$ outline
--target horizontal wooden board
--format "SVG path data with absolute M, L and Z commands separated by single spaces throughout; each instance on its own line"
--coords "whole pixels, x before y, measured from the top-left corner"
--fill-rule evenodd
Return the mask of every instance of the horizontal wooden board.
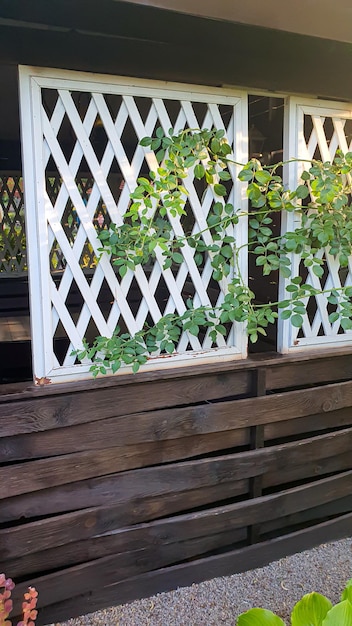
M 303 545 L 310 548 L 318 538 L 337 538 L 351 528 L 352 444 L 352 383 L 349 376 L 352 356 L 339 350 L 334 360 L 331 354 L 323 356 L 257 356 L 240 363 L 200 366 L 138 377 L 91 381 L 27 390 L 0 398 L 0 499 L 0 541 L 3 567 L 22 579 L 21 586 L 37 582 L 43 604 L 39 624 L 46 614 L 51 621 L 107 605 L 110 599 L 121 602 L 175 585 L 249 567 L 264 557 L 269 560 Z M 259 541 L 253 548 L 233 548 L 234 542 Z M 224 554 L 205 558 L 206 552 L 226 550 Z M 301 526 L 313 524 L 314 533 L 310 528 L 291 533 Z M 96 589 L 97 575 L 103 588 Z M 329 516 L 338 518 L 322 523 Z
M 182 437 L 288 420 L 319 413 L 325 413 L 352 406 L 352 381 L 314 388 L 274 394 L 268 396 L 204 404 L 197 406 L 174 409 L 168 412 L 151 414 L 147 413 L 135 414 L 135 402 L 130 398 L 129 406 L 115 391 L 115 396 L 110 389 L 102 391 L 54 398 L 43 398 L 21 403 L 9 403 L 1 406 L 0 419 L 0 436 L 7 436 L 95 421 L 121 414 L 121 431 L 124 435 L 123 443 L 135 443 Z M 185 404 L 190 401 L 186 391 L 182 401 L 180 392 L 178 403 Z M 211 392 L 197 394 L 198 401 L 206 399 Z M 138 399 L 140 409 L 145 409 L 148 399 L 144 402 L 142 397 Z M 232 387 L 232 394 L 237 393 L 237 387 Z M 155 393 L 162 393 L 158 388 Z
M 278 533 L 282 534 L 290 532 L 290 528 L 298 525 L 302 527 L 313 522 L 317 523 L 333 517 L 348 513 L 352 511 L 352 494 L 343 498 L 326 503 L 317 507 L 312 508 L 266 522 L 259 525 L 260 535 L 260 540 L 264 540 Z
M 249 481 L 230 481 L 224 484 L 184 491 L 166 493 L 162 496 L 145 496 L 135 499 L 129 498 L 126 493 L 123 503 L 90 508 L 44 519 L 40 521 L 30 522 L 22 526 L 16 526 L 9 529 L 0 530 L 0 541 L 5 540 L 5 535 L 9 542 L 7 557 L 12 558 L 18 555 L 17 542 L 27 547 L 22 551 L 22 556 L 46 549 L 48 545 L 55 546 L 63 546 L 67 551 L 67 544 L 89 538 L 127 525 L 155 519 L 201 506 L 214 505 L 220 501 L 241 496 L 248 497 Z M 111 498 L 107 498 L 107 502 L 111 502 Z M 6 552 L 2 552 L 4 559 Z
M 327 413 L 319 413 L 315 415 L 309 415 L 296 419 L 290 419 L 285 421 L 266 424 L 264 427 L 264 437 L 267 442 L 277 439 L 281 439 L 291 437 L 297 437 L 300 435 L 307 435 L 315 431 L 322 432 L 329 429 L 335 429 L 352 425 L 352 407 L 348 407 Z M 1 439 L 0 444 L 1 447 Z
M 244 452 L 223 455 L 219 457 L 188 461 L 156 467 L 144 468 L 126 473 L 122 473 L 128 463 L 128 450 L 123 448 L 124 457 L 121 452 L 122 448 L 111 448 L 95 451 L 93 456 L 91 452 L 82 452 L 8 466 L 2 469 L 2 481 L 0 485 L 0 500 L 18 495 L 99 476 L 121 472 L 121 476 L 115 479 L 121 483 L 121 491 L 126 490 L 126 480 L 131 494 L 131 488 L 142 488 L 151 483 L 174 485 L 180 482 L 191 487 L 193 479 L 203 481 L 202 486 L 213 484 L 207 480 L 209 476 L 218 483 L 230 480 L 248 478 L 302 463 L 305 459 L 304 454 L 308 454 L 311 460 L 342 454 L 350 449 L 352 444 L 352 429 L 345 429 L 340 431 L 302 440 L 299 445 L 295 442 Z M 141 465 L 152 465 L 154 460 L 148 450 L 141 461 Z M 131 454 L 136 455 L 136 449 L 132 449 Z
M 346 348 L 342 349 L 342 354 L 339 354 L 339 349 L 335 349 L 328 357 L 318 351 L 314 353 L 308 351 L 303 362 L 302 355 L 296 355 L 295 362 L 278 363 L 272 362 L 270 367 L 267 368 L 267 390 L 274 390 L 304 386 L 308 384 L 313 385 L 341 380 L 349 380 L 352 363 L 352 354 L 346 354 Z
M 121 415 L 132 414 L 139 411 L 154 410 L 160 408 L 191 404 L 250 393 L 252 382 L 251 372 L 247 371 L 238 371 L 221 375 L 196 376 L 173 380 L 161 380 L 148 383 L 103 388 L 89 391 L 89 387 L 81 393 L 74 393 L 74 385 L 71 393 L 41 397 L 0 404 L 0 437 L 8 436 L 57 428 L 83 423 L 87 423 Z
M 182 542 L 195 540 L 243 528 L 248 525 L 290 514 L 329 502 L 349 494 L 352 482 L 352 471 L 338 476 L 328 478 L 315 483 L 299 487 L 277 494 L 201 512 L 183 515 L 122 530 L 114 536 L 119 553 L 98 559 L 33 580 L 32 583 L 42 595 L 44 603 L 50 603 L 77 595 L 94 588 L 94 580 L 99 579 L 101 584 L 110 584 L 134 574 L 138 568 L 132 554 L 132 564 L 128 551 L 134 549 L 144 549 L 153 548 L 155 555 L 160 554 L 168 544 L 179 544 L 179 549 L 172 552 L 174 560 L 179 560 L 180 554 L 184 554 Z M 162 565 L 155 563 L 155 558 L 148 563 L 149 555 L 140 568 L 154 569 Z M 16 592 L 20 594 L 27 587 L 23 583 Z M 66 579 L 70 584 L 63 584 Z
M 297 510 L 308 508 L 315 502 L 317 507 L 322 502 L 345 496 L 351 487 L 352 471 L 341 474 L 281 493 L 225 506 L 217 509 L 215 515 L 213 508 L 203 511 L 169 519 L 168 522 L 149 522 L 148 527 L 148 537 L 155 526 L 160 530 L 160 523 L 167 528 L 167 535 L 161 535 L 164 543 L 172 532 L 177 532 L 177 536 L 182 536 L 182 522 L 187 528 L 187 538 L 190 538 L 189 528 L 195 526 L 196 536 L 225 529 L 227 523 L 238 529 L 242 525 L 254 524 L 280 515 L 287 515 L 292 512 L 291 507 Z M 119 506 L 94 508 L 50 518 L 7 529 L 0 530 L 0 539 L 2 546 L 2 557 L 6 559 L 47 549 L 47 545 L 58 546 L 85 539 L 119 527 L 118 518 L 121 514 Z M 188 508 L 192 506 L 188 494 L 185 494 Z M 127 540 L 125 535 L 122 543 L 126 549 Z
M 198 538 L 159 545 L 148 545 L 136 550 L 117 553 L 69 568 L 65 568 L 61 571 L 33 579 L 31 584 L 36 587 L 40 596 L 42 606 L 56 602 L 93 589 L 99 579 L 99 585 L 103 586 L 123 580 L 131 576 L 163 567 L 169 564 L 179 562 L 181 552 L 184 560 L 200 556 L 209 551 L 233 545 L 246 540 L 247 534 L 246 529 L 237 529 L 231 531 L 219 533 Z M 14 600 L 20 599 L 28 587 L 28 583 L 18 583 L 13 594 Z
M 214 362 L 206 364 L 200 364 L 192 363 L 192 367 L 179 367 L 172 369 L 147 372 L 140 372 L 134 376 L 127 374 L 115 376 L 105 376 L 94 379 L 51 385 L 39 386 L 29 382 L 0 384 L 0 404 L 4 403 L 49 397 L 63 396 L 107 389 L 116 389 L 120 387 L 131 386 L 138 392 L 142 385 L 164 380 L 171 381 L 215 375 L 221 377 L 244 371 L 254 373 L 259 369 L 273 372 L 268 378 L 267 390 L 295 387 L 292 377 L 292 371 L 300 372 L 300 382 L 296 386 L 308 386 L 312 384 L 348 380 L 352 359 L 350 346 L 341 347 L 323 348 L 317 350 L 283 355 L 273 352 L 261 354 L 252 354 L 246 359 L 240 361 Z M 311 380 L 302 373 L 309 364 L 314 365 L 310 372 Z M 316 374 L 320 371 L 326 371 L 320 380 L 316 380 Z M 295 365 L 295 370 L 289 370 L 291 365 Z M 281 370 L 281 376 L 279 381 L 278 374 Z M 334 367 L 330 367 L 332 358 Z M 335 370 L 338 375 L 334 375 Z
M 44 458 L 77 452 L 121 446 L 121 456 L 124 449 L 132 451 L 132 445 L 137 451 L 137 455 L 145 458 L 145 454 L 148 449 L 153 459 L 153 463 L 169 461 L 178 458 L 180 459 L 237 446 L 249 444 L 249 429 L 242 428 L 226 431 L 222 431 L 168 440 L 165 427 L 165 434 L 162 439 L 158 439 L 157 423 L 163 424 L 172 422 L 173 411 L 169 410 L 145 415 L 131 415 L 126 419 L 118 417 L 76 426 L 0 438 L 0 463 L 4 463 L 29 459 Z M 150 422 L 150 428 L 155 428 L 155 442 L 143 440 L 138 430 L 138 423 L 143 422 L 143 417 Z M 133 424 L 137 420 L 137 431 Z M 133 457 L 128 455 L 132 462 Z M 130 467 L 137 466 L 131 463 Z
M 352 456 L 350 451 L 338 454 L 325 458 L 307 459 L 295 465 L 289 465 L 280 469 L 280 472 L 275 471 L 271 471 L 265 474 L 262 479 L 262 485 L 263 489 L 275 487 L 303 479 L 316 478 L 320 476 L 352 469 Z
M 48 570 L 48 563 L 55 563 L 55 569 L 65 568 L 118 553 L 124 553 L 121 549 L 121 539 L 120 534 L 113 531 L 79 542 L 70 543 L 68 550 L 66 546 L 60 546 L 6 561 L 2 561 L 3 569 L 11 572 L 14 577 L 28 577 L 29 571 L 32 576 Z M 194 554 L 201 554 L 201 551 L 213 550 L 222 546 L 230 545 L 237 542 L 247 540 L 247 529 L 243 528 L 204 537 L 190 542 L 198 546 Z M 144 539 L 136 537 L 133 550 L 141 550 L 145 549 Z M 180 557 L 180 549 L 178 549 L 177 561 Z M 157 550 L 154 543 L 151 550 Z
M 162 591 L 167 591 L 197 583 L 215 577 L 228 575 L 263 566 L 272 561 L 280 558 L 312 547 L 319 544 L 349 536 L 352 523 L 352 512 L 336 519 L 280 537 L 254 545 L 187 563 L 173 566 L 138 576 L 109 587 L 96 589 L 88 594 L 84 594 L 44 608 L 39 614 L 38 626 L 42 626 L 51 621 L 59 621 L 72 617 L 76 617 L 109 606 L 130 602 L 138 598 L 148 597 Z

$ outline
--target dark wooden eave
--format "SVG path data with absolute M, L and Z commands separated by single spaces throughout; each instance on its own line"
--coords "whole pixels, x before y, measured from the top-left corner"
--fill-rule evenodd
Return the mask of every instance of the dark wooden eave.
M 352 101 L 352 83 L 348 78 L 352 72 L 352 43 L 295 33 L 267 27 L 186 14 L 151 6 L 143 6 L 139 1 L 103 0 L 19 0 L 1 0 L 0 5 L 0 64 L 15 65 L 19 64 L 45 66 L 140 77 L 220 86 L 225 85 L 290 93 L 296 93 Z M 342 5 L 342 0 L 336 0 L 334 7 Z M 325 4 L 324 0 L 320 0 L 317 4 Z M 299 0 L 310 3 L 314 0 Z
M 128 3 L 158 8 L 191 15 L 199 17 L 263 27 L 305 35 L 352 43 L 352 5 L 350 0 L 301 0 L 294 0 L 294 2 L 284 2 L 280 0 L 252 0 L 248 2 L 242 2 L 236 0 L 122 0 Z

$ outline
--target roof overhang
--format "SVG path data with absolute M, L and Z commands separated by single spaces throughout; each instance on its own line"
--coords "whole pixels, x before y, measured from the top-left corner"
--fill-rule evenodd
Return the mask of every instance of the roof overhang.
M 205 18 L 268 28 L 304 35 L 344 42 L 352 44 L 352 5 L 351 0 L 295 0 L 291 2 L 284 0 L 253 0 L 246 2 L 235 0 L 115 0 L 115 1 L 147 6 Z

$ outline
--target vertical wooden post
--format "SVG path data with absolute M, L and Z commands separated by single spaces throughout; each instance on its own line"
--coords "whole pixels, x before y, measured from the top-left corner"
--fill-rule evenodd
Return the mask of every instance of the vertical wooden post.
M 258 449 L 264 447 L 264 425 L 260 424 L 250 428 L 250 449 Z M 255 373 L 255 395 L 258 397 L 266 395 L 266 368 L 258 368 Z M 253 477 L 250 481 L 250 498 L 259 498 L 262 494 L 262 475 Z M 250 544 L 256 543 L 259 538 L 259 533 L 260 525 L 256 524 L 248 527 L 248 539 Z

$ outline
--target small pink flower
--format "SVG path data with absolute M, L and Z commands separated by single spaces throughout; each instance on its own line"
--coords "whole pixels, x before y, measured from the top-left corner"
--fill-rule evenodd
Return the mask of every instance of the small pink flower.
M 15 586 L 15 584 L 12 579 L 8 578 L 5 582 L 4 587 L 5 585 L 5 589 L 9 590 L 13 590 Z

